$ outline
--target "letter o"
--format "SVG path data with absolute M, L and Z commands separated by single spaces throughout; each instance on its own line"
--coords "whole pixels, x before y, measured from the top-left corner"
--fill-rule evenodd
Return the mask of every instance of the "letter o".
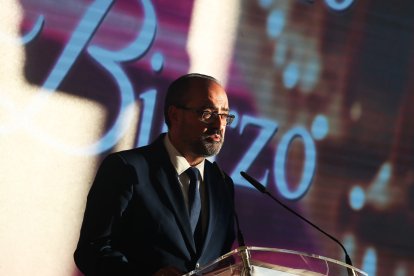
M 316 165 L 316 153 L 314 141 L 308 131 L 302 127 L 295 127 L 283 135 L 283 136 L 277 148 L 276 157 L 273 170 L 275 178 L 276 185 L 281 195 L 287 199 L 294 200 L 301 198 L 307 191 L 311 185 Z M 293 140 L 299 137 L 301 137 L 304 144 L 305 156 L 304 165 L 301 179 L 298 186 L 294 191 L 290 190 L 286 178 L 286 160 L 289 148 Z

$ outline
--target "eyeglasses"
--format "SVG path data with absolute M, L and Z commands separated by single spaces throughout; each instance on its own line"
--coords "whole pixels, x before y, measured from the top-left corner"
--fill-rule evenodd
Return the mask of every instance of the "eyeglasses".
M 182 106 L 176 106 L 177 108 L 185 110 L 194 112 L 199 115 L 199 120 L 204 123 L 208 124 L 212 123 L 218 118 L 220 118 L 220 120 L 224 120 L 226 121 L 226 125 L 228 126 L 232 123 L 235 118 L 235 115 L 224 113 L 219 113 L 215 111 L 202 110 L 194 109 Z

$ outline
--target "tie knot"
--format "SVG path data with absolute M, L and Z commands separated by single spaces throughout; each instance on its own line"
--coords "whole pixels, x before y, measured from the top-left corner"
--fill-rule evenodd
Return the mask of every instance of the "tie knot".
M 190 179 L 190 183 L 196 182 L 198 180 L 199 176 L 199 170 L 195 167 L 191 167 L 187 169 L 186 172 Z

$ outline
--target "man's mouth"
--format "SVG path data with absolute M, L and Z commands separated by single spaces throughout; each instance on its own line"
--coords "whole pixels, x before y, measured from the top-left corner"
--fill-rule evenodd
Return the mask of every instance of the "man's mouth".
M 221 142 L 222 140 L 222 134 L 221 136 L 220 131 L 212 131 L 208 133 L 207 132 L 204 136 L 204 139 L 215 142 Z
M 212 134 L 214 135 L 210 135 L 209 138 L 216 142 L 220 142 L 222 140 L 221 135 L 217 134 Z

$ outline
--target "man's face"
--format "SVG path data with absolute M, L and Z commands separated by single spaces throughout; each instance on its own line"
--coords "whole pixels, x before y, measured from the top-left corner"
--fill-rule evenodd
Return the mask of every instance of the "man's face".
M 180 120 L 177 121 L 177 127 L 181 137 L 179 137 L 183 156 L 200 157 L 206 157 L 218 154 L 224 141 L 226 122 L 225 118 L 216 117 L 209 122 L 204 122 L 200 121 L 202 111 L 208 111 L 227 114 L 229 111 L 228 101 L 226 93 L 220 85 L 214 82 L 209 82 L 208 85 L 204 82 L 196 82 L 192 84 L 185 106 L 193 110 L 186 110 L 182 109 L 177 111 L 181 113 L 179 116 Z M 200 111 L 199 113 L 191 111 L 196 110 Z

